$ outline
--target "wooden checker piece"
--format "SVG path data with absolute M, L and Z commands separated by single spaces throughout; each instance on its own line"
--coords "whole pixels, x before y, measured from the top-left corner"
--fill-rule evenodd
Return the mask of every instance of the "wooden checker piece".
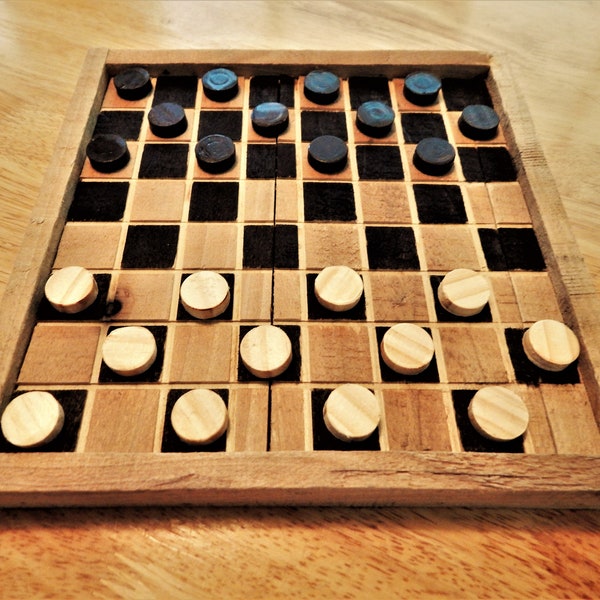
M 44 391 L 30 391 L 22 394 L 13 399 L 6 407 L 1 418 L 1 427 L 4 437 L 13 445 L 22 448 L 31 448 L 45 445 L 54 439 L 61 432 L 64 422 L 64 412 L 62 407 L 53 395 Z
M 340 88 L 340 80 L 338 76 L 328 71 L 322 70 L 314 70 L 306 75 L 304 82 L 304 93 L 307 99 L 316 104 L 323 105 L 327 105 L 335 102 L 338 97 Z
M 315 295 L 320 304 L 326 308 L 335 312 L 342 312 L 347 311 L 355 307 L 360 300 L 363 294 L 363 283 L 362 279 L 358 273 L 349 267 L 341 265 L 327 267 L 320 272 L 314 281 Z
M 137 100 L 141 100 L 151 93 L 152 89 L 152 85 L 150 76 L 147 70 L 139 67 L 125 69 L 119 72 L 114 78 L 114 84 L 118 95 L 123 99 L 132 101 Z
M 386 331 L 380 345 L 382 359 L 386 365 L 396 372 L 405 375 L 417 375 L 426 369 L 430 364 L 434 355 L 434 344 L 430 335 L 420 326 L 410 323 L 401 323 L 393 326 Z
M 458 123 L 459 129 L 465 136 L 474 140 L 488 140 L 495 137 L 497 133 L 499 124 L 499 118 L 496 112 L 490 107 L 486 105 L 469 105 L 464 109 L 459 118 Z
M 91 273 L 85 268 L 76 266 L 69 266 L 54 272 L 48 280 L 44 288 L 46 297 L 55 310 L 64 313 L 73 314 L 81 312 L 93 304 L 97 297 L 98 293 L 98 287 L 95 279 Z
M 171 414 L 171 423 L 174 430 L 181 440 L 190 445 L 204 445 L 209 444 L 221 437 L 228 427 L 228 415 L 227 408 L 222 398 L 214 391 L 207 389 L 194 389 L 184 394 L 175 402 Z
M 112 173 L 121 170 L 129 163 L 130 157 L 130 153 L 126 142 L 122 137 L 115 134 L 99 134 L 92 139 L 87 146 L 86 153 L 92 167 L 96 170 L 102 173 Z
M 529 413 L 526 405 L 519 395 L 507 388 L 499 386 L 489 386 L 479 390 L 472 399 L 468 408 L 468 416 L 475 429 L 483 436 L 496 441 L 510 441 L 524 434 L 527 429 L 529 418 Z
M 434 103 L 438 96 L 441 87 L 441 80 L 436 76 L 427 72 L 415 72 L 410 74 L 405 78 L 403 92 L 406 99 L 415 104 L 421 106 L 426 106 Z
M 156 105 L 152 108 L 148 114 L 148 119 L 151 131 L 158 137 L 163 138 L 174 138 L 184 133 L 188 126 L 187 118 L 184 109 L 178 104 L 171 102 L 167 102 Z
M 204 94 L 211 100 L 219 102 L 227 102 L 237 95 L 239 88 L 237 75 L 229 69 L 220 67 L 210 70 L 202 76 L 202 82 Z
M 564 370 L 579 357 L 580 347 L 578 338 L 568 326 L 561 322 L 549 319 L 544 319 L 533 324 L 525 333 L 523 337 L 523 348 L 529 360 L 541 369 L 556 372 Z
M 119 375 L 127 377 L 138 375 L 147 371 L 154 362 L 157 355 L 157 348 L 156 341 L 153 335 L 148 329 L 138 326 L 127 326 L 115 329 L 106 337 L 102 349 L 102 357 L 106 365 L 113 371 Z
M 363 386 L 355 384 L 345 384 L 333 390 L 325 403 L 323 409 L 323 416 L 327 429 L 337 438 L 343 441 L 350 442 L 362 441 L 372 435 L 380 423 L 380 408 L 376 396 L 368 389 Z
M 220 315 L 228 308 L 230 301 L 230 291 L 228 283 L 223 276 L 218 273 L 211 271 L 201 271 L 193 274 L 186 278 L 182 284 L 180 290 L 180 297 L 182 305 L 189 314 L 199 319 L 209 319 Z
M 490 297 L 490 286 L 485 277 L 481 274 L 469 269 L 455 269 L 447 274 L 441 282 L 438 288 L 438 298 L 444 309 L 456 316 L 467 317 L 480 313 L 488 302 Z
M 240 356 L 245 367 L 255 376 L 263 379 L 276 377 L 284 372 L 292 362 L 292 347 L 290 339 L 281 328 L 271 325 L 262 325 L 252 329 L 245 335 L 240 344 Z
M 284 104 L 277 102 L 266 102 L 260 104 L 253 109 L 251 116 L 251 120 L 253 128 L 259 135 L 270 138 L 274 138 L 282 134 L 289 127 L 289 113 L 288 109 Z

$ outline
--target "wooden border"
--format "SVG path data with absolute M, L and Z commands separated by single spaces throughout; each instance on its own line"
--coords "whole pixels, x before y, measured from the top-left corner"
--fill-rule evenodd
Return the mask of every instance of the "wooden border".
M 361 452 L 359 462 L 353 452 L 284 453 L 235 453 L 209 456 L 160 454 L 70 453 L 3 454 L 0 463 L 0 506 L 196 504 L 217 505 L 233 504 L 494 506 L 600 508 L 600 456 L 508 455 L 469 453 Z M 535 138 L 524 104 L 505 66 L 486 54 L 471 52 L 439 52 L 169 51 L 112 51 L 97 49 L 89 52 L 50 166 L 0 309 L 0 405 L 8 400 L 34 324 L 34 314 L 44 281 L 50 270 L 84 158 L 84 148 L 90 138 L 109 76 L 124 65 L 143 64 L 154 74 L 191 72 L 200 75 L 210 66 L 234 66 L 240 74 L 286 72 L 295 75 L 319 65 L 335 66 L 341 75 L 373 73 L 373 64 L 381 75 L 400 76 L 423 66 L 440 75 L 477 75 L 493 69 L 489 84 L 499 110 L 540 243 L 549 265 L 565 319 L 576 330 L 582 343 L 582 373 L 596 419 L 600 423 L 600 302 L 569 228 L 562 204 Z

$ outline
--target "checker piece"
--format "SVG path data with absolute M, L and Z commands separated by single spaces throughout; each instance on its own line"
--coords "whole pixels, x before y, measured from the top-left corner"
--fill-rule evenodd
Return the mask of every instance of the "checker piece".
M 333 174 L 342 171 L 346 166 L 348 155 L 348 151 L 346 143 L 340 137 L 329 135 L 324 135 L 316 138 L 311 142 L 308 148 L 308 162 L 316 171 L 326 174 Z
M 214 391 L 207 389 L 194 389 L 184 394 L 175 402 L 171 414 L 171 423 L 175 432 L 181 440 L 190 445 L 205 445 L 216 441 L 226 430 L 228 426 L 228 415 L 227 408 L 222 398 Z
M 544 319 L 533 324 L 525 333 L 523 337 L 523 348 L 529 360 L 541 369 L 556 372 L 564 370 L 578 358 L 580 351 L 580 344 L 574 332 L 567 326 L 559 321 Z
M 120 136 L 113 134 L 99 134 L 92 139 L 88 144 L 86 148 L 86 154 L 92 167 L 99 172 L 110 173 L 117 171 L 125 167 L 128 163 L 130 159 L 130 154 L 125 140 Z
M 230 301 L 230 291 L 228 283 L 223 276 L 218 273 L 210 271 L 202 271 L 194 273 L 185 279 L 180 288 L 180 296 L 181 302 L 186 311 L 192 316 L 199 319 L 209 319 L 220 315 L 228 308 Z
M 287 128 L 289 124 L 289 112 L 286 106 L 277 102 L 267 102 L 259 104 L 255 107 L 251 114 L 252 125 L 255 131 L 260 135 L 266 137 L 276 137 L 284 132 Z
M 357 305 L 361 298 L 363 293 L 363 283 L 362 279 L 358 273 L 349 267 L 345 266 L 330 266 L 323 269 L 316 278 L 314 285 L 315 295 L 320 304 L 331 311 L 340 312 L 346 311 L 351 309 Z
M 157 136 L 163 138 L 173 138 L 182 134 L 186 131 L 188 124 L 184 109 L 178 104 L 170 102 L 166 102 L 152 107 L 148 115 L 148 119 L 151 131 Z
M 290 339 L 281 328 L 271 325 L 261 325 L 250 330 L 243 338 L 240 345 L 240 356 L 245 367 L 256 377 L 265 379 L 278 376 L 288 368 L 292 360 L 292 347 Z
M 221 102 L 225 102 L 230 100 L 236 96 L 238 92 L 238 79 L 236 74 L 231 70 L 224 68 L 216 68 L 209 71 L 203 75 L 202 80 L 203 91 L 208 98 L 214 101 Z
M 195 148 L 195 153 L 198 164 L 204 171 L 214 174 L 222 173 L 228 170 L 235 164 L 236 156 L 235 146 L 231 138 L 221 134 L 211 134 L 201 139 L 197 144 Z
M 93 304 L 98 295 L 98 287 L 95 279 L 91 273 L 81 266 L 69 266 L 54 272 L 47 281 L 45 287 L 45 296 L 54 309 L 62 313 L 73 314 L 81 312 Z
M 377 138 L 384 137 L 390 133 L 394 120 L 395 116 L 394 112 L 390 106 L 380 101 L 367 101 L 358 107 L 356 119 L 356 124 L 359 130 L 366 135 Z
M 129 101 L 140 100 L 147 96 L 152 90 L 152 85 L 148 71 L 139 67 L 126 69 L 114 76 L 114 84 L 118 95 L 122 98 Z
M 157 346 L 154 336 L 148 329 L 138 326 L 128 326 L 115 329 L 105 338 L 102 350 L 102 357 L 106 365 L 117 374 L 123 376 L 134 376 L 146 372 L 154 362 L 157 355 Z
M 326 401 L 323 408 L 323 416 L 325 424 L 330 433 L 338 439 L 348 442 L 360 441 L 369 437 L 379 425 L 380 417 L 380 408 L 376 397 L 370 390 L 357 384 L 344 384 L 333 390 Z
M 380 345 L 382 359 L 389 368 L 398 373 L 405 375 L 415 375 L 420 373 L 428 367 L 434 355 L 434 344 L 432 338 L 423 328 L 411 323 L 400 323 L 387 330 Z
M 441 138 L 432 137 L 422 139 L 417 145 L 414 154 L 413 160 L 415 167 L 427 175 L 438 176 L 446 174 L 453 166 L 456 154 L 456 151 L 448 141 Z
M 459 129 L 466 137 L 476 140 L 489 140 L 496 136 L 499 124 L 499 118 L 496 112 L 490 107 L 486 105 L 469 105 L 464 109 L 459 118 L 458 123 Z
M 436 101 L 439 92 L 441 88 L 441 80 L 432 74 L 425 72 L 416 72 L 408 75 L 405 79 L 403 92 L 406 99 L 415 104 L 422 106 L 431 105 Z
M 340 81 L 338 76 L 330 72 L 321 70 L 314 70 L 307 74 L 304 81 L 304 94 L 307 99 L 317 104 L 324 105 L 333 103 L 339 95 Z
M 481 312 L 489 300 L 490 294 L 489 284 L 483 275 L 469 269 L 455 269 L 447 274 L 441 282 L 438 288 L 438 298 L 443 308 L 453 315 L 463 317 L 473 316 Z

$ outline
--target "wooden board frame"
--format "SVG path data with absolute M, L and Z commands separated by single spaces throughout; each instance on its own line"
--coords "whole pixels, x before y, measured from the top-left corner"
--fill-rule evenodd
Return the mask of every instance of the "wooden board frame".
M 487 506 L 600 508 L 600 456 L 528 455 L 391 451 L 361 454 L 358 462 L 352 452 L 304 452 L 192 454 L 44 453 L 3 454 L 0 463 L 0 506 L 91 506 L 163 504 L 244 505 L 370 505 Z M 566 322 L 576 331 L 582 346 L 580 369 L 596 421 L 600 423 L 600 303 L 569 227 L 558 193 L 537 143 L 524 103 L 505 65 L 484 53 L 376 51 L 363 52 L 271 51 L 112 51 L 97 48 L 89 52 L 37 204 L 0 309 L 0 357 L 1 408 L 12 390 L 34 323 L 35 311 L 56 250 L 108 79 L 124 66 L 143 65 L 154 75 L 165 71 L 200 75 L 214 66 L 232 66 L 240 75 L 277 73 L 300 74 L 324 64 L 342 76 L 370 73 L 374 64 L 379 74 L 401 76 L 422 67 L 444 76 L 491 73 L 488 82 L 505 134 Z

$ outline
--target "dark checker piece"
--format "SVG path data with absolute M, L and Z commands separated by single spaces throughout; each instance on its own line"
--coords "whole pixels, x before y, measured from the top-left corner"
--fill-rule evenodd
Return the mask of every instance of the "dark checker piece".
M 276 137 L 282 133 L 287 129 L 289 122 L 289 112 L 286 106 L 278 102 L 266 102 L 256 106 L 252 112 L 251 117 L 253 128 L 260 135 L 267 137 Z
M 433 104 L 436 100 L 441 86 L 441 80 L 434 75 L 426 72 L 416 72 L 408 75 L 405 80 L 404 91 L 405 98 L 414 104 L 422 106 Z
M 417 146 L 415 152 L 413 161 L 415 166 L 422 172 L 429 175 L 442 175 L 448 172 L 452 168 L 456 154 L 455 150 L 449 142 L 440 138 L 431 137 L 423 139 Z
M 188 125 L 186 116 L 184 110 L 180 105 L 170 102 L 155 105 L 148 114 L 148 118 L 151 131 L 158 137 L 167 138 L 175 137 L 184 133 Z
M 86 153 L 93 168 L 98 171 L 107 173 L 118 171 L 128 164 L 130 156 L 126 141 L 122 137 L 112 134 L 101 134 L 93 138 L 87 146 Z
M 394 112 L 391 107 L 384 103 L 379 101 L 369 101 L 360 105 L 357 111 L 356 123 L 359 130 L 366 135 L 373 137 L 385 137 L 390 131 L 395 117 Z
M 236 74 L 231 70 L 224 68 L 217 68 L 209 71 L 202 76 L 202 83 L 204 92 L 209 99 L 221 102 L 225 102 L 235 97 L 238 91 L 238 79 Z
M 308 148 L 308 160 L 311 166 L 316 170 L 322 173 L 336 173 L 340 171 L 346 166 L 348 154 L 347 145 L 343 140 L 335 136 L 327 135 L 319 137 L 312 141 Z
M 328 71 L 315 70 L 311 72 L 306 76 L 304 84 L 304 93 L 307 99 L 315 103 L 323 105 L 330 104 L 336 100 L 339 94 L 340 82 L 338 76 Z
M 152 91 L 152 85 L 149 74 L 144 68 L 131 68 L 121 72 L 114 77 L 114 84 L 118 95 L 124 99 L 133 101 L 141 99 L 147 96 Z
M 198 164 L 205 171 L 211 173 L 221 173 L 227 171 L 235 164 L 236 154 L 234 142 L 229 137 L 219 134 L 214 134 L 205 137 L 199 141 L 195 148 L 195 152 Z
M 499 123 L 499 118 L 497 114 L 491 107 L 484 105 L 469 105 L 463 111 L 459 119 L 458 124 L 461 131 L 465 136 L 475 140 L 489 140 L 496 136 Z

